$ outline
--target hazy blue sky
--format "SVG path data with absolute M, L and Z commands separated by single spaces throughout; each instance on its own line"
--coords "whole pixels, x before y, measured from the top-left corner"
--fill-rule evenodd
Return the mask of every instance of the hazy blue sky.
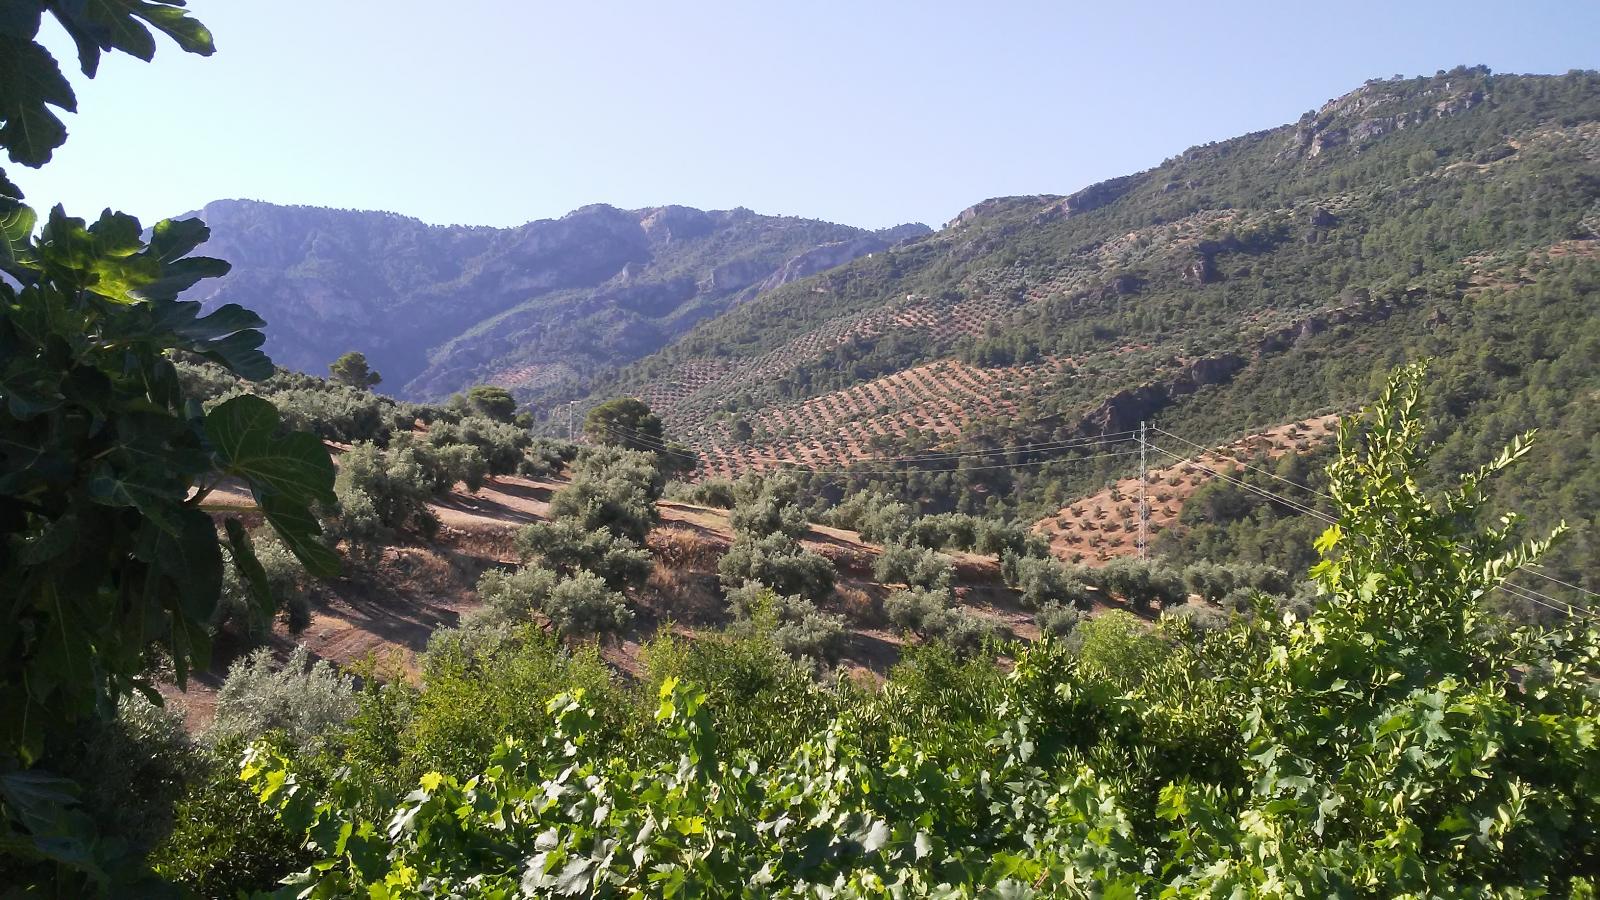
M 37 207 L 60 201 L 81 216 L 108 204 L 151 219 L 226 197 L 398 211 L 437 223 L 515 224 L 600 201 L 631 208 L 671 203 L 808 216 L 873 227 L 920 219 L 936 226 L 983 197 L 1020 193 L 1065 193 L 1100 179 L 1148 167 L 1195 144 L 1281 124 L 1368 79 L 1484 62 L 1499 72 L 1556 72 L 1600 66 L 1600 2 L 1067 3 L 945 2 L 590 2 L 355 0 L 192 0 L 191 7 L 216 35 L 218 55 L 191 58 L 164 42 L 153 65 L 114 57 L 93 83 L 76 76 L 81 114 L 69 117 L 70 141 L 42 172 L 7 167 Z M 74 63 L 63 39 L 51 35 L 59 59 Z

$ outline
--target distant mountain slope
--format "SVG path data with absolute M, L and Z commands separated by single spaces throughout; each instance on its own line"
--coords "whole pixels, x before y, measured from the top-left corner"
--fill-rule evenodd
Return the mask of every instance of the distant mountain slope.
M 978 204 L 929 237 L 784 287 L 699 326 L 676 343 L 597 384 L 591 400 L 628 393 L 649 399 L 673 435 L 699 453 L 704 474 L 730 474 L 791 464 L 817 472 L 811 486 L 829 495 L 872 487 L 932 510 L 1009 512 L 1037 521 L 1128 476 L 1136 465 L 1130 430 L 1146 420 L 1184 441 L 1213 447 L 1272 426 L 1367 405 L 1393 365 L 1432 357 L 1431 437 L 1443 449 L 1429 472 L 1439 485 L 1484 462 L 1521 429 L 1540 428 L 1541 441 L 1499 492 L 1539 529 L 1564 520 L 1573 528 L 1542 574 L 1600 592 L 1600 443 L 1595 440 L 1600 377 L 1600 73 L 1508 77 L 1465 67 L 1429 77 L 1370 82 L 1285 126 L 1191 149 L 1153 169 L 1061 195 L 998 198 Z M 1164 544 L 1199 558 L 1283 559 L 1286 509 L 1245 505 L 1234 519 L 1184 521 L 1163 534 Z M 1560 583 L 1544 582 L 1556 597 L 1579 598 Z M 1184 452 L 1184 444 L 1163 435 L 1162 451 Z M 933 449 L 948 455 L 898 461 Z
M 430 225 L 396 214 L 300 207 L 232 200 L 211 203 L 200 213 L 214 231 L 208 252 L 231 261 L 235 269 L 202 300 L 240 302 L 268 319 L 268 349 L 281 365 L 316 373 L 346 350 L 362 350 L 385 377 L 383 390 L 414 398 L 435 398 L 476 382 L 503 383 L 527 400 L 579 390 L 590 376 L 658 349 L 697 323 L 773 288 L 927 232 L 926 226 L 910 225 L 877 232 L 811 220 L 759 215 L 744 209 L 708 212 L 676 206 L 625 212 L 602 204 L 510 229 Z
M 1002 197 L 973 206 L 935 235 L 786 287 L 701 325 L 681 340 L 596 386 L 594 398 L 630 392 L 652 401 L 674 432 L 714 457 L 844 465 L 874 435 L 970 439 L 993 427 L 1067 436 L 1083 428 L 1126 426 L 1324 329 L 1386 318 L 1398 308 L 1447 300 L 1486 263 L 1591 238 L 1583 223 L 1600 217 L 1600 75 L 1497 76 L 1480 67 L 1422 78 L 1371 82 L 1286 126 L 1188 150 L 1157 168 L 1091 186 L 1069 196 Z M 948 362 L 907 378 L 889 377 L 943 360 Z

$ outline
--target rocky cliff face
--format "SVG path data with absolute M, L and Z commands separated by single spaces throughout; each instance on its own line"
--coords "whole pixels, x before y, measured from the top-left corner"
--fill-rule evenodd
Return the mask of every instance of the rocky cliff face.
M 1350 93 L 1329 101 L 1313 113 L 1309 113 L 1297 124 L 1284 151 L 1285 156 L 1318 157 L 1333 147 L 1361 144 L 1432 119 L 1448 117 L 1467 111 L 1490 99 L 1492 83 L 1488 70 L 1482 67 L 1462 67 L 1433 77 L 1408 81 L 1372 81 Z
M 652 352 L 695 323 L 770 289 L 928 232 L 927 226 L 909 225 L 878 232 L 810 220 L 759 215 L 748 210 L 710 211 L 674 206 L 628 211 L 605 205 L 586 206 L 561 217 L 507 229 L 435 226 L 395 214 L 274 205 L 250 201 L 218 201 L 199 213 L 214 230 L 208 251 L 233 263 L 233 271 L 201 299 L 216 304 L 234 300 L 260 312 L 269 323 L 267 348 L 281 365 L 317 373 L 345 350 L 361 349 L 385 377 L 383 389 L 414 398 L 434 398 L 479 382 L 503 383 L 531 401 L 580 386 L 593 374 Z

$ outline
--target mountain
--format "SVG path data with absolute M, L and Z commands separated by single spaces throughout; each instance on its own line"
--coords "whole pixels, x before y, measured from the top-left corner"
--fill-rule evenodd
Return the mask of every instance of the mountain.
M 384 389 L 408 398 L 433 399 L 482 381 L 506 385 L 526 401 L 580 388 L 592 375 L 657 350 L 696 324 L 784 284 L 928 232 L 926 225 L 906 225 L 877 232 L 811 220 L 760 215 L 744 209 L 710 212 L 679 206 L 626 211 L 599 204 L 509 229 L 432 225 L 390 213 L 285 206 L 229 199 L 208 204 L 199 214 L 213 229 L 207 252 L 232 261 L 233 271 L 201 299 L 214 304 L 233 300 L 259 312 L 269 323 L 267 349 L 282 366 L 316 373 L 346 350 L 361 350 L 384 376 Z
M 1384 373 L 1404 359 L 1433 358 L 1439 477 L 1480 464 L 1518 429 L 1541 427 L 1545 436 L 1511 492 L 1519 508 L 1545 527 L 1563 518 L 1578 527 L 1561 554 L 1562 570 L 1600 588 L 1600 539 L 1595 530 L 1600 471 L 1595 399 L 1600 396 L 1600 316 L 1600 75 L 1506 76 L 1476 66 L 1419 78 L 1373 81 L 1306 114 L 1297 122 L 1188 150 L 1155 168 L 1061 195 L 1006 197 L 977 203 L 935 234 L 783 287 L 701 325 L 668 347 L 598 382 L 590 402 L 628 393 L 648 400 L 674 436 L 699 452 L 705 472 L 727 474 L 789 463 L 822 470 L 901 468 L 886 458 L 928 448 L 972 453 L 918 473 L 847 479 L 852 487 L 873 485 L 931 510 L 1004 511 L 1033 518 L 1071 516 L 1070 502 L 1128 473 L 1135 462 L 1102 442 L 1074 451 L 983 453 L 985 449 L 1098 438 L 1152 423 L 1181 439 L 1207 445 L 1369 402 Z M 1250 537 L 1222 535 L 1248 558 Z

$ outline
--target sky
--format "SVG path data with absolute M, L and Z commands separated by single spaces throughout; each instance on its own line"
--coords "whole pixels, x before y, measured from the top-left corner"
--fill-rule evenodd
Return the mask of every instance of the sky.
M 106 205 L 152 220 L 226 198 L 395 211 L 440 224 L 513 225 L 598 202 L 633 208 L 670 204 L 803 216 L 872 228 L 919 220 L 936 227 L 983 198 L 1015 194 L 1067 193 L 1099 180 L 1147 168 L 1194 145 L 1280 125 L 1370 79 L 1484 63 L 1497 72 L 1557 73 L 1600 65 L 1600 2 L 1119 2 L 775 2 L 538 2 L 534 0 L 191 0 L 190 7 L 216 36 L 216 56 L 191 57 L 164 40 L 152 65 L 122 55 L 106 60 L 94 81 L 81 77 L 66 37 L 52 31 L 44 38 L 73 79 L 81 111 L 65 117 L 71 137 L 42 171 L 5 166 L 37 209 L 61 202 L 75 215 L 93 215 Z

